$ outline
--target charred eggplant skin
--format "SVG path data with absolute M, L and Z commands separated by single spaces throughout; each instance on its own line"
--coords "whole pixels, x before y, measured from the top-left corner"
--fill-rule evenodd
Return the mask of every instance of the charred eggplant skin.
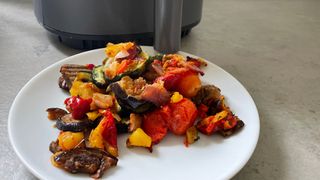
M 63 116 L 56 121 L 56 127 L 60 130 L 64 131 L 81 132 L 85 130 L 88 125 L 90 125 L 89 120 L 83 119 L 85 120 L 77 120 L 73 119 L 71 114 L 68 114 Z
M 143 113 L 148 111 L 154 108 L 155 106 L 153 103 L 145 100 L 139 100 L 127 94 L 126 93 L 121 87 L 118 83 L 114 83 L 110 84 L 110 86 L 111 89 L 115 95 L 118 102 L 121 107 L 131 112 L 138 113 Z

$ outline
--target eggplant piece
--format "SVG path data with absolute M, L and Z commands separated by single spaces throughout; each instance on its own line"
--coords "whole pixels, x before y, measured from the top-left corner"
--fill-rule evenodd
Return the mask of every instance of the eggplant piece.
M 77 73 L 82 72 L 87 73 L 91 73 L 91 70 L 87 67 L 89 66 L 84 65 L 72 64 L 63 64 L 60 69 L 60 73 L 63 75 L 58 79 L 59 87 L 65 90 L 70 90 L 72 83 L 77 76 Z
M 56 126 L 59 130 L 66 131 L 79 132 L 83 131 L 90 125 L 90 121 L 86 119 L 78 120 L 74 119 L 71 114 L 66 114 L 56 121 Z
M 128 124 L 122 121 L 116 121 L 115 125 L 116 125 L 118 135 L 119 134 L 128 133 Z
M 150 110 L 154 108 L 155 106 L 152 102 L 144 100 L 139 100 L 134 97 L 127 94 L 126 93 L 120 86 L 118 83 L 114 83 L 110 84 L 110 87 L 114 94 L 115 94 L 117 101 L 121 107 L 122 108 L 131 112 L 138 113 L 143 113 Z
M 56 152 L 62 151 L 62 149 L 59 145 L 59 143 L 57 139 L 56 141 L 52 141 L 49 146 L 49 150 L 53 153 L 57 153 Z
M 58 80 L 58 84 L 60 88 L 66 91 L 69 91 L 72 85 L 72 83 L 68 81 L 65 80 L 63 76 L 60 76 Z
M 69 113 L 63 109 L 59 108 L 49 108 L 46 110 L 48 113 L 48 119 L 51 120 L 57 120 L 64 116 L 65 115 Z
M 103 173 L 108 169 L 113 166 L 116 166 L 117 164 L 118 159 L 107 152 L 99 149 L 91 148 L 77 148 L 67 151 L 61 151 L 56 153 L 52 156 L 52 160 L 55 165 L 71 173 L 87 173 L 91 175 L 91 177 L 96 179 L 102 177 Z

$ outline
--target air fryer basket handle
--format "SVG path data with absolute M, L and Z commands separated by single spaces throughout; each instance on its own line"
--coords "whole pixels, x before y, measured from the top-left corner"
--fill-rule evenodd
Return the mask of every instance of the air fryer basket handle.
M 179 51 L 180 47 L 181 35 L 182 13 L 183 0 L 155 0 L 155 22 L 154 49 L 161 53 L 174 53 Z

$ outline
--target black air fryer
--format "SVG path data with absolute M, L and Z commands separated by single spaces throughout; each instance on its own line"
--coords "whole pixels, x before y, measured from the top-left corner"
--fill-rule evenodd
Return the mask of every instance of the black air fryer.
M 202 0 L 34 0 L 34 6 L 35 14 L 40 24 L 49 31 L 57 35 L 61 42 L 71 47 L 79 49 L 93 49 L 103 47 L 109 42 L 116 42 L 134 41 L 142 45 L 156 45 L 158 40 L 156 36 L 160 39 L 166 39 L 170 41 L 174 35 L 172 33 L 176 30 L 182 37 L 188 34 L 192 28 L 200 22 L 202 11 Z

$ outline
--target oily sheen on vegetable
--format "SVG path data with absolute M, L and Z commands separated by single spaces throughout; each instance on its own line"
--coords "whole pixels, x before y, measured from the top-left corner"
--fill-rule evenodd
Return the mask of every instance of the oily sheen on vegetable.
M 207 64 L 202 59 L 190 57 L 184 57 L 178 54 L 159 54 L 155 56 L 150 56 L 142 50 L 140 46 L 132 42 L 115 44 L 108 43 L 105 50 L 106 56 L 99 65 L 87 64 L 82 65 L 74 64 L 63 64 L 60 70 L 61 76 L 58 80 L 59 87 L 69 93 L 69 97 L 63 102 L 65 109 L 52 107 L 47 109 L 48 119 L 56 121 L 56 127 L 60 132 L 57 138 L 49 144 L 49 149 L 52 153 L 51 162 L 54 166 L 71 173 L 86 173 L 95 178 L 101 178 L 106 170 L 117 165 L 119 154 L 118 148 L 123 148 L 124 144 L 118 144 L 117 139 L 119 133 L 129 133 L 126 143 L 126 148 L 145 148 L 151 152 L 165 138 L 168 133 L 185 137 L 183 142 L 187 148 L 199 140 L 199 133 L 207 135 L 219 134 L 223 136 L 229 136 L 233 134 L 244 126 L 244 122 L 237 117 L 225 103 L 225 98 L 218 87 L 212 85 L 203 85 L 200 78 L 205 73 L 200 69 Z

